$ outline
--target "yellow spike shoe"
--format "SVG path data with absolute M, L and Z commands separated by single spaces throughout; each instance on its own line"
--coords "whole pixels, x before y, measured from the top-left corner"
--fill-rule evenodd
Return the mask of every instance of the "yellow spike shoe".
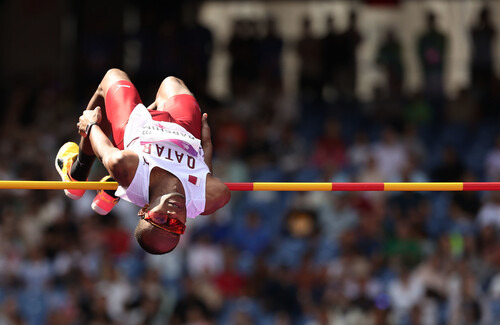
M 55 167 L 57 171 L 61 177 L 62 181 L 67 182 L 77 182 L 77 180 L 73 179 L 70 175 L 71 168 L 73 163 L 76 159 L 79 152 L 79 148 L 77 144 L 73 142 L 67 142 L 60 148 L 56 156 L 55 163 Z M 76 200 L 81 198 L 84 194 L 86 190 L 80 189 L 65 189 L 64 191 L 67 196 L 72 199 Z

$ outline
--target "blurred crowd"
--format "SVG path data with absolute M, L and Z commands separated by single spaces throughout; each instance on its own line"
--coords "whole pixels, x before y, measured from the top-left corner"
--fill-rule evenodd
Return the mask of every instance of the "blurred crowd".
M 353 324 L 437 325 L 497 324 L 500 317 L 500 193 L 487 192 L 234 192 L 230 204 L 215 214 L 188 221 L 187 230 L 178 248 L 165 256 L 145 255 L 132 238 L 138 209 L 123 201 L 106 217 L 95 215 L 90 208 L 92 192 L 79 201 L 68 200 L 61 191 L 1 190 L 0 195 L 0 324 L 235 324 Z M 226 182 L 399 182 L 500 181 L 499 79 L 494 70 L 496 32 L 487 6 L 480 10 L 469 34 L 471 51 L 470 84 L 452 96 L 444 92 L 444 73 L 449 55 L 449 36 L 439 26 L 439 17 L 430 11 L 425 15 L 426 28 L 415 42 L 424 81 L 421 90 L 409 92 L 403 87 L 405 75 L 404 51 L 396 30 L 388 30 L 372 62 L 382 69 L 385 81 L 375 86 L 372 100 L 360 100 L 357 95 L 357 50 L 364 39 L 357 26 L 358 13 L 351 12 L 347 29 L 337 30 L 334 16 L 325 16 L 327 33 L 319 37 L 311 32 L 311 18 L 303 17 L 301 36 L 292 43 L 300 63 L 295 97 L 284 92 L 282 60 L 283 42 L 279 22 L 271 17 L 264 20 L 237 19 L 234 23 L 230 41 L 225 45 L 229 58 L 230 97 L 221 101 L 207 93 L 209 66 L 214 45 L 212 31 L 195 20 L 179 20 L 144 6 L 141 11 L 141 27 L 134 33 L 105 34 L 105 15 L 80 26 L 74 79 L 75 87 L 70 89 L 53 80 L 44 84 L 14 83 L 1 89 L 0 179 L 35 180 L 57 180 L 53 159 L 61 143 L 78 140 L 74 124 L 107 68 L 124 66 L 120 55 L 126 44 L 139 44 L 143 54 L 132 77 L 145 101 L 151 101 L 162 77 L 178 75 L 193 90 L 203 110 L 208 112 L 215 146 L 214 174 Z M 104 175 L 103 166 L 96 165 L 92 178 Z

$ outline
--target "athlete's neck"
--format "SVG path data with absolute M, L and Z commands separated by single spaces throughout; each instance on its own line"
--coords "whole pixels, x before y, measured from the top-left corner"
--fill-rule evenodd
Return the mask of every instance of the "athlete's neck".
M 176 176 L 169 172 L 163 169 L 156 167 L 154 167 L 151 172 L 150 178 L 149 195 L 150 202 L 155 198 L 160 197 L 165 194 L 170 193 L 179 193 L 185 196 L 185 192 L 181 182 Z

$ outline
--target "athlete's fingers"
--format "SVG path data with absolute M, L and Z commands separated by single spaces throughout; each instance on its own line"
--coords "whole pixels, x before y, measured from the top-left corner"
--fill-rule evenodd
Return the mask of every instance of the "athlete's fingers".
M 205 151 L 210 150 L 212 145 L 211 138 L 211 133 L 210 128 L 208 124 L 208 114 L 204 113 L 202 116 L 201 138 L 202 145 Z
M 206 113 L 205 112 L 202 116 L 202 128 L 204 127 L 209 129 L 208 120 L 208 114 Z
M 90 123 L 95 122 L 99 124 L 101 122 L 102 118 L 102 111 L 100 107 L 98 106 L 91 110 L 85 110 L 80 118 L 80 120 L 84 120 L 86 123 Z
M 203 142 L 204 141 L 209 141 L 211 136 L 210 128 L 208 124 L 208 114 L 206 113 L 205 112 L 202 116 L 202 128 L 201 132 Z
M 95 109 L 96 114 L 95 118 L 96 116 L 96 122 L 99 124 L 101 122 L 102 118 L 102 111 L 100 106 L 97 106 Z
M 154 102 L 148 106 L 147 109 L 150 110 L 157 110 L 157 107 L 156 102 Z

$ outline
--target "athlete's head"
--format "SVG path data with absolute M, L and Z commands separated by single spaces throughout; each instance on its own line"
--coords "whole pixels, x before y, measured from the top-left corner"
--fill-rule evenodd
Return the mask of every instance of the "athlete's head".
M 177 245 L 180 239 L 180 235 L 184 233 L 185 228 L 186 216 L 185 197 L 179 193 L 169 193 L 152 200 L 150 205 L 143 207 L 139 213 L 140 219 L 135 230 L 135 237 L 141 247 L 150 254 L 164 254 L 173 250 Z

